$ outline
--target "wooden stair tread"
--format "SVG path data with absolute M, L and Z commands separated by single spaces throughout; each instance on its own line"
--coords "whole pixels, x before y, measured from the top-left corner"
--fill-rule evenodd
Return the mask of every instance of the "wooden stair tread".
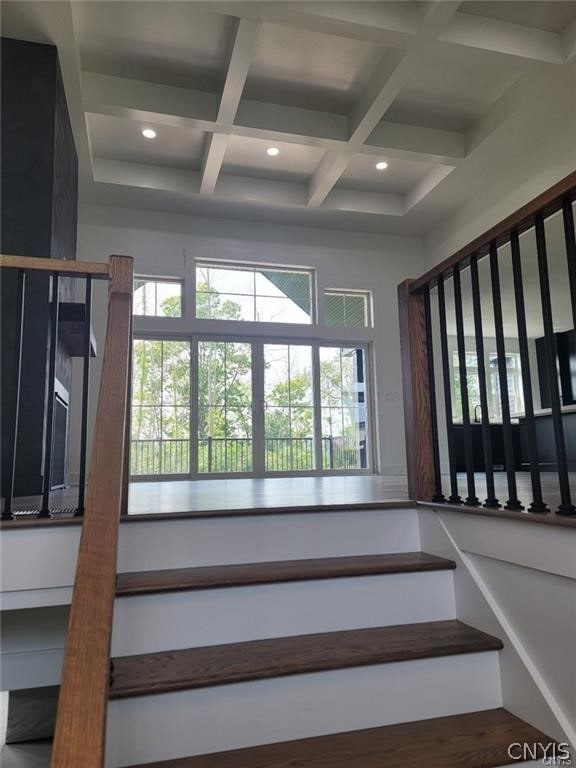
M 209 755 L 183 758 L 137 766 L 131 768 L 387 768 L 392 765 L 396 768 L 448 768 L 494 768 L 511 763 L 507 750 L 511 743 L 550 743 L 550 739 L 541 732 L 502 708 L 433 719 L 254 747 Z
M 503 644 L 497 639 L 455 620 L 451 620 L 304 635 L 160 652 L 115 658 L 110 698 L 119 698 L 235 683 L 283 676 L 466 653 L 500 650 Z
M 420 552 L 409 552 L 378 555 L 369 555 L 241 564 L 124 573 L 118 574 L 116 596 L 124 596 L 201 589 L 206 589 L 299 581 L 397 573 L 454 569 L 455 562 Z

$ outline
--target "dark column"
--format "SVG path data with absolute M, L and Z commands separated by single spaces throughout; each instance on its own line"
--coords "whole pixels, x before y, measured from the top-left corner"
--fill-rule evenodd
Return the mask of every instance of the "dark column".
M 76 258 L 77 196 L 77 159 L 55 47 L 1 38 L 1 191 L 1 253 L 31 257 Z M 47 356 L 49 325 L 50 275 L 30 275 L 27 281 L 22 355 L 20 421 L 15 478 L 15 495 L 32 495 L 41 493 L 43 468 L 42 461 L 46 416 Z M 6 375 L 14 357 L 16 276 L 5 270 L 2 276 L 0 300 L 2 334 L 0 367 L 2 415 L 5 419 L 12 397 L 11 388 L 14 377 Z M 70 360 L 64 348 L 59 347 L 55 374 L 69 391 L 70 385 Z M 61 280 L 60 299 L 72 299 L 72 280 Z M 7 432 L 2 430 L 2 462 L 9 451 Z

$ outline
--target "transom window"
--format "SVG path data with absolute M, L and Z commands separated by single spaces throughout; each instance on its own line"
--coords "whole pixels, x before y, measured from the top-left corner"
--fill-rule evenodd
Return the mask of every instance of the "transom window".
M 134 280 L 133 314 L 140 316 L 173 317 L 182 317 L 182 281 L 178 279 L 136 276 Z
M 196 317 L 200 318 L 278 323 L 312 324 L 312 272 L 307 270 L 218 263 L 196 262 Z
M 359 291 L 325 290 L 325 321 L 327 325 L 353 327 L 367 327 L 371 325 L 370 314 L 370 297 L 368 292 Z

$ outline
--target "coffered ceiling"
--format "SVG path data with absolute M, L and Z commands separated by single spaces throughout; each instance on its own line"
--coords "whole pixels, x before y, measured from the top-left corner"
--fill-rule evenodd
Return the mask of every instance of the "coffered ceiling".
M 490 141 L 503 153 L 511 141 L 518 152 L 524 142 L 508 125 L 520 108 L 573 72 L 576 55 L 576 2 L 429 2 L 184 2 L 158 1 L 98 2 L 11 2 L 2 4 L 3 35 L 57 44 L 81 163 L 82 199 L 197 213 L 420 234 L 438 216 L 448 214 L 474 191 L 471 177 Z M 142 137 L 145 127 L 157 132 L 154 140 Z M 266 153 L 271 146 L 280 150 L 274 157 Z

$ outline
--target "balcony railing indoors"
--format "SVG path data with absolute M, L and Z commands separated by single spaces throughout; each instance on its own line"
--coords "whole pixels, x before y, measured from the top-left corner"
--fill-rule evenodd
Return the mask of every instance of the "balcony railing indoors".
M 190 441 L 186 439 L 133 439 L 131 443 L 131 474 L 135 476 L 190 475 Z M 253 471 L 253 441 L 248 438 L 221 438 L 207 437 L 198 440 L 198 472 L 207 474 L 248 473 Z M 315 470 L 314 438 L 265 437 L 265 468 L 267 472 L 294 472 Z M 322 470 L 344 470 L 361 468 L 364 449 L 356 438 L 345 436 L 323 436 L 322 441 Z
M 576 172 L 571 175 L 417 280 L 408 280 L 399 287 L 400 315 L 410 497 L 422 501 L 545 514 L 576 515 L 576 243 L 574 226 L 576 190 Z

